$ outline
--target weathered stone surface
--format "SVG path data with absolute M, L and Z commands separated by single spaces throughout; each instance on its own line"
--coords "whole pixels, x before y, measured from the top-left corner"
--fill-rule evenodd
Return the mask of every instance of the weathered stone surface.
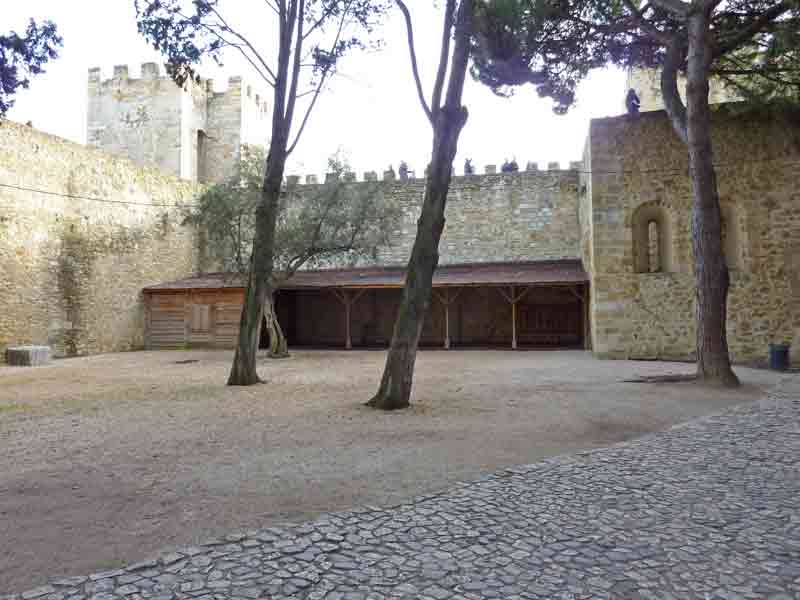
M 51 359 L 51 348 L 48 346 L 22 346 L 20 347 L 10 347 L 6 349 L 6 361 L 9 365 L 16 366 L 38 366 L 48 364 Z
M 664 110 L 664 104 L 660 87 L 660 72 L 656 69 L 644 69 L 639 68 L 630 70 L 628 74 L 627 87 L 635 90 L 640 100 L 640 108 L 642 112 L 647 111 Z M 709 102 L 715 104 L 740 100 L 730 86 L 725 86 L 723 82 L 716 78 L 710 79 Z M 679 92 L 685 101 L 686 76 L 679 74 L 678 83 Z
M 601 358 L 692 359 L 695 347 L 694 264 L 692 246 L 692 187 L 688 172 L 687 150 L 672 130 L 664 112 L 650 112 L 633 119 L 627 116 L 593 120 L 583 162 L 590 174 L 582 176 L 581 219 L 583 265 L 590 274 L 593 349 Z M 797 140 L 800 115 L 778 111 L 743 115 L 722 107 L 714 112 L 712 132 L 723 216 L 728 216 L 728 261 L 732 266 L 728 313 L 728 343 L 734 361 L 765 364 L 770 343 L 789 342 L 800 349 L 800 196 L 796 192 L 798 151 Z M 634 215 L 642 205 L 651 205 L 664 215 L 671 268 L 655 273 L 635 273 Z M 800 352 L 793 352 L 792 363 L 800 366 Z
M 146 285 L 195 273 L 200 265 L 199 243 L 194 230 L 183 226 L 184 210 L 180 205 L 191 203 L 201 188 L 153 169 L 143 169 L 128 161 L 5 120 L 0 127 L 0 181 L 13 182 L 21 187 L 51 192 L 47 195 L 0 187 L 0 356 L 4 361 L 6 347 L 33 344 L 49 344 L 55 356 L 76 355 L 142 348 L 145 312 L 140 291 Z M 91 199 L 114 200 L 110 203 Z
M 687 175 L 687 153 L 662 113 L 644 113 L 637 118 L 621 117 L 593 120 L 581 169 L 571 162 L 569 172 L 557 169 L 453 178 L 440 250 L 440 264 L 581 258 L 591 280 L 590 320 L 592 348 L 599 357 L 691 360 L 694 353 L 694 286 L 691 244 L 691 182 Z M 145 315 L 140 300 L 141 287 L 191 274 L 199 268 L 201 239 L 182 225 L 183 211 L 174 205 L 190 202 L 199 189 L 156 172 L 7 122 L 0 131 L 0 176 L 26 187 L 45 189 L 73 197 L 45 196 L 3 188 L 0 192 L 0 264 L 11 266 L 0 271 L 0 354 L 10 344 L 48 343 L 58 356 L 142 348 Z M 714 139 L 720 195 L 728 222 L 731 272 L 728 341 L 735 362 L 765 363 L 770 342 L 793 342 L 792 365 L 800 366 L 800 198 L 796 192 L 798 116 L 786 113 L 741 116 L 721 109 L 715 112 Z M 175 148 L 151 136 L 165 135 L 171 140 L 199 128 L 205 101 L 220 104 L 219 123 L 212 125 L 214 111 L 206 107 L 207 126 L 224 147 L 210 163 L 229 166 L 246 141 L 239 130 L 253 93 L 235 77 L 222 96 L 200 88 L 185 92 L 164 88 L 150 65 L 138 81 L 121 69 L 105 83 L 95 71 L 90 77 L 90 142 L 148 164 L 173 161 Z M 390 246 L 379 251 L 377 264 L 405 265 L 414 239 L 425 180 L 379 181 L 373 172 L 362 185 L 373 186 L 401 207 L 403 217 Z M 658 207 L 668 224 L 669 268 L 657 273 L 636 273 L 632 218 L 643 205 Z M 189 94 L 197 119 L 170 131 L 180 118 L 168 110 L 178 92 Z M 112 197 L 118 205 L 76 198 Z M 143 156 L 152 150 L 173 156 Z M 183 173 L 184 163 L 167 169 Z M 316 185 L 316 175 L 305 180 Z
M 176 86 L 169 77 L 160 74 L 158 66 L 153 63 L 144 63 L 140 78 L 131 78 L 127 66 L 115 67 L 114 78 L 103 80 L 99 69 L 89 70 L 88 100 L 87 143 L 115 155 L 126 157 L 145 167 L 153 167 L 191 181 L 217 182 L 229 177 L 237 166 L 244 144 L 265 144 L 269 136 L 270 121 L 266 103 L 241 77 L 230 77 L 226 91 L 215 92 L 212 80 L 190 81 L 183 87 Z
M 55 582 L 62 596 L 74 600 L 276 598 L 303 600 L 424 598 L 434 600 L 625 598 L 699 600 L 800 598 L 800 434 L 800 377 L 787 375 L 775 391 L 760 402 L 735 408 L 624 444 L 512 468 L 390 509 L 366 507 L 324 516 L 313 522 L 234 535 L 232 543 L 219 541 L 183 562 L 177 554 L 165 554 L 151 573 L 131 581 L 129 569 Z M 48 586 L 21 594 L 24 600 L 35 600 L 56 591 Z M 182 565 L 173 574 L 167 565 Z

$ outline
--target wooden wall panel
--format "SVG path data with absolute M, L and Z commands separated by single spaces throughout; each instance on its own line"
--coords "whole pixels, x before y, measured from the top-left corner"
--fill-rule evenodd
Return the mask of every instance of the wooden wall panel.
M 182 347 L 186 345 L 234 348 L 237 341 L 244 293 L 240 290 L 201 290 L 192 292 L 150 293 L 147 327 L 148 348 Z M 578 346 L 583 341 L 585 314 L 577 294 L 564 287 L 533 287 L 519 303 L 517 311 L 517 332 L 520 345 Z M 344 306 L 329 290 L 287 291 L 279 292 L 276 309 L 290 346 L 309 346 L 343 348 L 345 343 Z M 511 347 L 511 306 L 497 289 L 473 287 L 463 289 L 450 308 L 450 334 L 453 347 L 476 346 Z M 389 343 L 400 300 L 401 289 L 373 289 L 363 292 L 353 306 L 351 320 L 351 336 L 354 347 L 385 347 Z M 439 347 L 444 344 L 444 311 L 440 302 L 434 298 L 419 341 L 422 346 Z

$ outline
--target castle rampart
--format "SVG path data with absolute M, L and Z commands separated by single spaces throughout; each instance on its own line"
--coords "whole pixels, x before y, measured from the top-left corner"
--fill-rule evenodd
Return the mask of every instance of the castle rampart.
M 215 92 L 213 81 L 208 79 L 190 80 L 181 88 L 164 74 L 157 63 L 143 63 L 140 78 L 133 78 L 127 65 L 115 66 L 111 79 L 103 79 L 100 68 L 89 70 L 87 136 L 88 144 L 130 159 L 143 166 L 154 166 L 187 180 L 205 182 L 218 181 L 234 173 L 239 163 L 241 144 L 265 144 L 268 138 L 268 114 L 266 102 L 238 77 L 230 78 L 227 90 Z
M 201 188 L 154 168 L 139 167 L 133 162 L 8 121 L 0 122 L 0 309 L 0 361 L 7 346 L 28 343 L 52 345 L 57 356 L 86 354 L 142 348 L 145 316 L 141 293 L 142 287 L 168 279 L 195 274 L 200 267 L 200 242 L 193 229 L 182 226 L 186 206 L 193 201 Z
M 623 99 L 627 93 L 628 89 L 634 89 L 639 97 L 640 101 L 640 108 L 641 112 L 661 110 L 665 108 L 660 87 L 660 70 L 654 69 L 635 68 L 628 71 L 626 82 L 626 87 Z M 709 103 L 718 104 L 740 100 L 733 90 L 725 86 L 721 80 L 713 78 L 709 81 Z M 679 92 L 685 103 L 686 78 L 684 75 L 679 74 L 678 79 Z M 626 110 L 623 103 L 622 110 Z

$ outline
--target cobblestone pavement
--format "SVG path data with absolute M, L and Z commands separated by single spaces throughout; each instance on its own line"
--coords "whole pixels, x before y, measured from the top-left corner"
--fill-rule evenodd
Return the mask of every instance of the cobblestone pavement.
M 308 524 L 244 532 L 113 571 L 53 581 L 51 585 L 6 598 L 17 600 L 118 600 L 200 598 L 204 600 L 276 598 L 344 600 L 405 598 L 444 599 L 625 598 L 800 599 L 800 377 L 789 375 L 771 395 L 758 403 L 739 407 L 624 444 L 518 467 L 389 509 L 365 508 L 326 516 Z

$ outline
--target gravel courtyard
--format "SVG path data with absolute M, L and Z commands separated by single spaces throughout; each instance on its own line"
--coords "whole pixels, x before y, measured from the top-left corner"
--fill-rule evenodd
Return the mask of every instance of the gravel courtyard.
M 65 360 L 40 369 L 0 368 L 0 591 L 22 591 L 53 578 L 117 568 L 167 548 L 195 544 L 237 529 L 262 528 L 363 505 L 389 506 L 511 465 L 528 464 L 546 457 L 604 446 L 756 399 L 779 379 L 765 370 L 737 369 L 745 385 L 733 393 L 687 383 L 630 383 L 636 377 L 689 373 L 692 365 L 647 362 L 597 361 L 584 352 L 428 351 L 419 355 L 413 408 L 399 413 L 381 414 L 363 406 L 378 383 L 384 352 L 296 352 L 290 360 L 260 362 L 260 371 L 270 384 L 249 388 L 224 387 L 231 356 L 227 351 L 129 353 Z

